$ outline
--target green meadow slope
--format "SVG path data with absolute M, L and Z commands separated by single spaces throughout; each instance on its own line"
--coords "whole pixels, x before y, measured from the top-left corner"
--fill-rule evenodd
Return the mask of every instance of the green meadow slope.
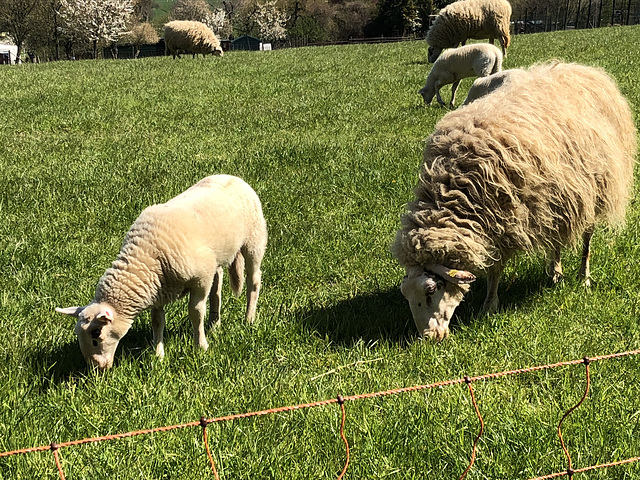
M 439 344 L 417 341 L 410 311 L 398 288 L 403 271 L 390 256 L 389 247 L 416 179 L 424 141 L 446 109 L 422 106 L 418 92 L 428 72 L 425 42 L 322 47 L 260 52 L 230 52 L 223 58 L 157 58 L 134 61 L 82 61 L 0 68 L 0 452 L 238 413 L 433 382 L 640 348 L 640 207 L 635 198 L 629 208 L 627 226 L 620 231 L 596 230 L 591 268 L 595 284 L 587 291 L 574 277 L 580 260 L 574 251 L 565 253 L 566 282 L 555 288 L 545 286 L 544 259 L 521 256 L 508 267 L 500 291 L 502 306 L 497 315 L 478 317 L 486 284 L 481 279 L 455 315 L 451 338 Z M 203 177 L 217 172 L 242 176 L 261 196 L 270 234 L 256 324 L 243 324 L 244 299 L 233 298 L 225 281 L 221 328 L 208 332 L 209 351 L 194 349 L 184 299 L 167 308 L 166 359 L 155 359 L 148 312 L 140 316 L 119 347 L 114 368 L 102 374 L 86 368 L 73 333 L 73 321 L 54 313 L 54 307 L 89 303 L 99 277 L 115 258 L 127 229 L 145 205 L 166 201 Z M 347 403 L 346 435 L 351 445 L 351 463 L 345 479 L 458 478 L 467 465 L 478 425 L 465 384 L 444 388 Z M 583 365 L 475 383 L 473 388 L 486 424 L 476 464 L 467 478 L 530 478 L 567 468 L 555 429 L 562 414 L 579 400 L 586 386 Z M 340 411 L 335 405 L 208 426 L 210 445 L 223 479 L 334 479 L 344 466 L 344 446 L 339 436 Z M 592 390 L 586 402 L 565 422 L 564 432 L 576 468 L 640 455 L 640 360 L 639 356 L 592 363 Z M 67 478 L 190 479 L 211 475 L 198 428 L 62 449 L 60 454 Z M 513 37 L 505 69 L 555 58 L 602 67 L 615 77 L 640 120 L 639 26 Z M 0 478 L 59 478 L 50 452 L 0 458 Z M 640 478 L 640 463 L 589 473 L 590 480 Z M 461 102 L 472 80 L 468 78 L 458 91 Z

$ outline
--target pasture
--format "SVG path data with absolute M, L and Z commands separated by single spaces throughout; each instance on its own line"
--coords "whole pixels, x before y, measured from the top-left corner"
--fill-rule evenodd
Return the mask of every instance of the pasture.
M 451 338 L 439 344 L 417 341 L 409 308 L 398 288 L 403 272 L 388 250 L 416 180 L 424 141 L 446 109 L 421 106 L 420 90 L 428 73 L 426 42 L 396 44 L 337 46 L 261 52 L 230 52 L 224 57 L 65 62 L 0 69 L 2 127 L 0 143 L 0 452 L 21 448 L 307 402 L 395 388 L 640 348 L 640 206 L 637 193 L 628 211 L 628 225 L 619 232 L 597 229 L 592 246 L 592 287 L 588 291 L 574 277 L 580 263 L 576 252 L 565 252 L 565 283 L 547 288 L 543 258 L 522 256 L 508 266 L 499 292 L 502 304 L 498 315 L 478 316 L 486 283 L 481 279 L 454 315 Z M 203 177 L 223 172 L 245 178 L 261 198 L 270 236 L 263 267 L 263 285 L 255 325 L 244 324 L 244 298 L 233 298 L 224 280 L 221 328 L 208 332 L 209 351 L 194 348 L 184 299 L 167 308 L 166 357 L 162 362 L 154 356 L 149 312 L 142 314 L 120 344 L 113 369 L 102 374 L 86 367 L 73 332 L 74 320 L 55 314 L 53 307 L 88 304 L 100 276 L 115 257 L 128 227 L 146 205 L 167 201 Z M 353 458 L 345 479 L 457 479 L 467 465 L 478 424 L 465 385 L 348 403 L 346 430 Z M 474 384 L 474 390 L 487 426 L 469 479 L 530 478 L 567 468 L 555 431 L 560 417 L 584 392 L 584 371 L 580 365 Z M 212 425 L 207 430 L 221 479 L 335 479 L 344 465 L 344 447 L 339 436 L 339 409 L 327 407 Z M 564 433 L 576 468 L 640 455 L 640 358 L 631 357 L 592 364 L 592 390 L 586 402 L 565 422 Z M 184 430 L 63 449 L 60 453 L 67 478 L 187 479 L 212 477 L 198 431 Z M 554 58 L 602 67 L 615 77 L 640 123 L 640 26 L 515 36 L 503 67 L 510 68 Z M 50 452 L 0 458 L 1 479 L 59 478 Z M 588 473 L 590 479 L 628 479 L 640 477 L 640 463 Z M 461 103 L 473 79 L 466 79 L 457 94 Z

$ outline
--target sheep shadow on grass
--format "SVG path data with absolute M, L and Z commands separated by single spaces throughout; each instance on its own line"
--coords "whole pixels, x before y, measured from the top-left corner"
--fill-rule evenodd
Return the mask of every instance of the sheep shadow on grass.
M 401 294 L 399 286 L 386 290 L 365 294 L 341 301 L 331 306 L 305 309 L 298 312 L 297 318 L 309 332 L 325 338 L 338 345 L 349 346 L 361 341 L 370 342 L 385 340 L 404 345 L 408 345 L 417 338 L 417 331 L 407 302 Z M 523 274 L 505 282 L 499 290 L 500 300 L 499 311 L 508 311 L 528 303 L 532 294 L 546 288 L 544 271 L 526 270 Z M 475 283 L 465 299 L 456 310 L 450 324 L 451 334 L 455 336 L 458 326 L 468 325 L 476 321 L 484 321 L 487 317 L 480 317 L 480 311 L 485 297 L 487 285 L 485 278 L 480 278 Z

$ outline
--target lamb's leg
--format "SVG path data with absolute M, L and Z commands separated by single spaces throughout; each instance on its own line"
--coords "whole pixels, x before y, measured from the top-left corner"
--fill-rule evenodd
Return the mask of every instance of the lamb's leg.
M 246 284 L 247 289 L 246 294 L 247 301 L 246 318 L 247 322 L 252 323 L 255 317 L 257 305 L 261 284 L 261 271 L 260 267 L 262 259 L 262 253 L 255 254 L 248 254 L 248 252 L 242 251 L 245 258 Z
M 503 262 L 497 262 L 488 269 L 487 282 L 487 295 L 481 310 L 481 314 L 488 314 L 497 311 L 499 301 L 497 293 L 500 279 L 504 266 Z
M 590 271 L 589 267 L 590 259 L 590 244 L 593 233 L 592 231 L 586 231 L 583 235 L 583 246 L 581 266 L 578 274 L 578 278 L 583 280 L 585 286 L 590 286 Z
M 194 340 L 195 344 L 206 350 L 208 347 L 204 327 L 204 321 L 206 309 L 206 297 L 210 289 L 208 284 L 205 289 L 200 285 L 194 287 L 190 290 L 189 311 L 189 315 L 193 328 Z
M 439 80 L 435 84 L 436 96 L 438 103 L 443 106 L 447 106 L 446 105 L 442 98 L 440 94 L 440 90 L 443 85 L 442 84 Z
M 452 94 L 451 98 L 450 107 L 454 107 L 455 98 L 456 92 L 460 82 L 460 80 L 455 80 L 452 86 Z
M 165 313 L 163 308 L 158 308 L 154 307 L 151 309 L 151 313 L 153 336 L 153 340 L 156 347 L 156 355 L 161 358 L 164 358 L 164 352 L 163 333 L 165 326 Z
M 212 285 L 209 296 L 209 323 L 214 327 L 220 326 L 221 320 L 220 312 L 221 306 L 221 296 L 223 276 L 223 268 L 219 265 L 216 270 L 216 274 L 214 276 Z
M 548 280 L 550 285 L 555 285 L 563 280 L 563 272 L 561 262 L 561 251 L 559 248 L 553 252 L 553 259 L 550 261 L 548 269 Z

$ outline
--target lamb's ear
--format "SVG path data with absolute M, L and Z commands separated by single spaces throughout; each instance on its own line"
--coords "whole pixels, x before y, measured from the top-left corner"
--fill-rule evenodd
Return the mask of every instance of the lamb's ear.
M 101 323 L 106 324 L 113 322 L 114 318 L 114 316 L 113 311 L 109 308 L 104 307 L 101 311 L 100 311 L 96 317 L 96 320 Z
M 442 265 L 432 265 L 427 269 L 443 278 L 446 281 L 457 284 L 469 284 L 475 281 L 476 279 L 475 275 L 467 271 L 462 270 L 458 270 L 449 268 Z
M 56 307 L 55 310 L 57 312 L 65 315 L 72 316 L 78 318 L 80 314 L 84 309 L 86 307 L 80 307 L 76 306 L 74 307 L 70 307 L 62 308 Z

